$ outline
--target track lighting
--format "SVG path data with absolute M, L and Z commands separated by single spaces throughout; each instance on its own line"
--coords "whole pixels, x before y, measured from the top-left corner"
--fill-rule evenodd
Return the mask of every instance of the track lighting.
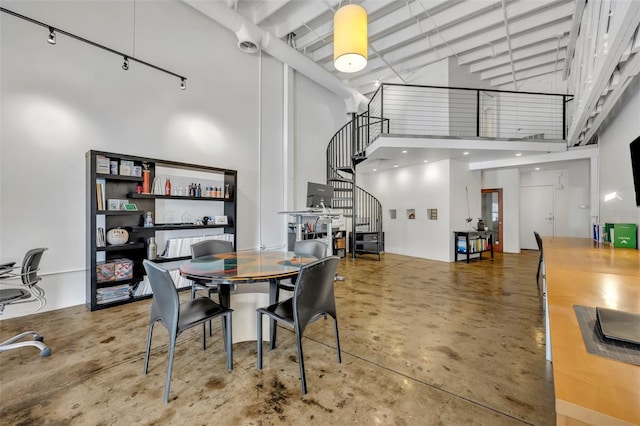
M 48 43 L 52 45 L 56 45 L 56 38 L 57 34 L 62 34 L 66 36 L 117 55 L 123 58 L 124 60 L 122 67 L 125 71 L 129 69 L 129 60 L 134 61 L 138 63 L 178 78 L 181 80 L 180 89 L 182 90 L 186 90 L 186 77 L 185 77 L 173 72 L 137 58 L 128 55 L 124 53 L 76 35 L 63 30 L 59 28 L 55 28 L 45 23 L 17 13 L 0 6 L 0 12 L 5 13 L 24 20 L 36 25 L 49 29 Z
M 49 31 L 50 31 L 49 35 L 48 40 L 47 40 L 49 44 L 54 45 L 56 44 L 56 36 L 55 31 L 53 27 L 49 26 Z

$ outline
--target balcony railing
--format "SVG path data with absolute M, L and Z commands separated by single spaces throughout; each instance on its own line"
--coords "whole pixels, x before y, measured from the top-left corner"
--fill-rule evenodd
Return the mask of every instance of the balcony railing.
M 379 134 L 384 133 L 403 135 L 454 137 L 468 138 L 475 137 L 494 139 L 529 139 L 562 140 L 566 139 L 566 103 L 572 99 L 571 95 L 475 89 L 391 84 L 382 84 L 373 96 L 369 104 L 368 115 L 381 118 L 379 127 L 369 126 L 368 141 L 372 143 Z M 381 125 L 388 125 L 388 130 Z

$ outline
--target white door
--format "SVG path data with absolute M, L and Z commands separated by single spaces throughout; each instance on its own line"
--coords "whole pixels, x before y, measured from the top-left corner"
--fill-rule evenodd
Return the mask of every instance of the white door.
M 537 244 L 533 232 L 536 231 L 543 237 L 554 237 L 554 188 L 551 184 L 546 186 L 525 186 L 520 188 L 520 247 L 523 249 L 537 249 Z

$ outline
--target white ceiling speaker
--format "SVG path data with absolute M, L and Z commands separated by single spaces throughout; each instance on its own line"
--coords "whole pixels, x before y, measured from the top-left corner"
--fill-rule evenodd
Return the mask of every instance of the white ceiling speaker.
M 260 48 L 262 35 L 260 30 L 256 28 L 249 28 L 246 24 L 242 24 L 241 28 L 235 33 L 238 39 L 237 46 L 242 52 L 252 54 L 257 52 Z

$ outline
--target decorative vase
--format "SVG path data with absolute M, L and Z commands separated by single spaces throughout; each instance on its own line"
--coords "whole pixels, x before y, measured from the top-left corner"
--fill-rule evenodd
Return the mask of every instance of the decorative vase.
M 112 245 L 120 245 L 125 244 L 128 240 L 129 234 L 125 229 L 119 228 L 114 228 L 109 230 L 107 234 L 107 242 Z

